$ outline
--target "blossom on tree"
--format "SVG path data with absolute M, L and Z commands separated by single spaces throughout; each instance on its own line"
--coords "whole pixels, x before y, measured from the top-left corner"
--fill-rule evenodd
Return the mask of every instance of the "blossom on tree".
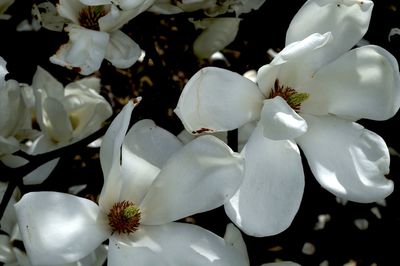
M 183 265 L 246 265 L 246 258 L 222 238 L 198 226 L 174 221 L 196 213 L 208 211 L 222 205 L 235 193 L 243 179 L 243 160 L 239 154 L 232 152 L 228 146 L 218 139 L 210 136 L 204 136 L 184 145 L 172 134 L 155 126 L 151 120 L 140 120 L 126 134 L 134 104 L 130 101 L 113 121 L 104 138 L 100 152 L 100 161 L 104 176 L 104 185 L 97 204 L 87 199 L 68 194 L 56 192 L 32 192 L 25 194 L 15 206 L 19 226 L 27 253 L 33 264 L 52 265 L 75 261 L 87 255 L 104 241 L 109 239 L 108 265 L 129 265 L 133 262 L 137 265 L 160 265 L 164 264 Z M 46 208 L 42 208 L 44 202 L 51 202 Z
M 338 197 L 361 203 L 368 203 L 383 199 L 393 192 L 393 182 L 385 177 L 389 172 L 390 159 L 388 149 L 383 139 L 356 122 L 360 119 L 385 120 L 396 114 L 400 105 L 400 88 L 398 62 L 389 52 L 375 45 L 368 45 L 350 50 L 362 37 L 368 29 L 373 5 L 372 1 L 348 1 L 344 2 L 311 0 L 306 2 L 293 19 L 287 32 L 286 46 L 272 61 L 258 70 L 256 83 L 230 71 L 213 67 L 203 68 L 192 77 L 184 88 L 175 111 L 188 131 L 194 134 L 231 130 L 256 120 L 257 125 L 242 151 L 246 161 L 244 182 L 229 203 L 225 204 L 226 213 L 236 225 L 249 235 L 260 236 L 272 235 L 283 231 L 290 225 L 299 208 L 304 188 L 304 177 L 299 147 L 303 151 L 314 176 L 323 187 Z

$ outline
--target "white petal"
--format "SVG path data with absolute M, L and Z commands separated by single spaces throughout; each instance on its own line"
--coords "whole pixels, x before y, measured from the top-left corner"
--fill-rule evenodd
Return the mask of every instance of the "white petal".
M 33 264 L 54 265 L 76 261 L 86 256 L 101 244 L 111 234 L 102 221 L 98 206 L 93 202 L 86 199 L 67 194 L 56 192 L 32 192 L 25 194 L 19 202 L 15 204 L 18 222 L 19 226 L 27 253 L 30 259 Z
M 125 135 L 128 129 L 132 112 L 135 106 L 133 102 L 129 101 L 115 118 L 109 127 L 103 138 L 102 143 L 100 150 L 100 158 L 102 170 L 106 180 L 113 172 L 115 172 L 119 169 L 119 165 L 121 151 L 121 147 L 124 141 Z
M 0 262 L 7 265 L 7 263 L 12 263 L 16 261 L 16 258 L 12 249 L 12 245 L 9 236 L 8 236 L 4 234 L 0 234 Z
M 188 131 L 194 133 L 221 131 L 231 130 L 237 128 L 250 121 L 258 119 L 262 105 L 263 97 L 255 83 L 236 73 L 223 69 L 212 67 L 206 67 L 197 72 L 188 82 L 184 88 L 178 102 L 175 112 L 179 117 Z
M 110 34 L 110 38 L 105 57 L 108 60 L 117 68 L 129 68 L 137 61 L 141 54 L 141 49 L 137 43 L 132 40 L 129 36 L 118 30 L 111 32 Z
M 275 81 L 278 80 L 280 86 L 290 87 L 298 91 L 299 87 L 306 81 L 310 79 L 320 67 L 326 63 L 325 52 L 326 54 L 327 46 L 332 40 L 332 36 L 329 32 L 322 35 L 318 33 L 313 34 L 302 40 L 288 45 L 273 59 L 271 63 L 263 66 L 257 71 L 257 81 L 260 91 L 268 98 L 275 84 Z
M 306 114 L 305 118 L 309 126 L 307 133 L 298 138 L 298 142 L 305 154 L 311 169 L 318 182 L 325 188 L 337 196 L 349 200 L 364 203 L 374 202 L 383 199 L 392 193 L 393 189 L 393 182 L 384 176 L 389 173 L 389 168 L 390 158 L 388 149 L 383 139 L 376 134 L 364 128 L 360 125 L 356 123 L 343 120 L 330 116 L 318 117 Z
M 222 18 L 207 18 L 202 20 L 207 20 L 211 21 L 207 28 L 197 37 L 193 44 L 193 48 L 194 54 L 200 58 L 208 58 L 214 53 L 224 48 L 232 42 L 235 38 L 239 29 L 239 24 L 241 19 L 234 17 L 228 17 Z
M 267 138 L 274 140 L 288 140 L 293 139 L 303 134 L 307 131 L 307 125 L 304 119 L 295 112 L 287 103 L 283 98 L 278 96 L 271 99 L 264 100 L 264 105 L 261 114 L 261 122 L 263 126 L 263 135 Z
M 63 98 L 64 92 L 64 88 L 61 82 L 60 82 L 52 76 L 49 72 L 42 68 L 43 67 L 38 66 L 32 80 L 32 88 L 35 90 L 39 90 L 44 91 L 45 96 L 61 100 Z
M 91 74 L 99 69 L 105 56 L 109 40 L 109 34 L 102 32 L 80 28 L 68 27 L 65 29 L 69 31 L 69 42 L 62 45 L 56 53 L 56 54 L 50 57 L 50 61 L 55 64 L 63 66 L 76 71 L 83 75 L 87 75 Z
M 153 183 L 140 206 L 143 214 L 142 219 L 142 224 L 161 224 L 176 220 L 196 213 L 203 212 L 219 207 L 227 201 L 235 192 L 241 183 L 243 176 L 243 159 L 238 154 L 233 152 L 227 145 L 217 138 L 207 135 L 198 138 L 187 144 L 179 151 L 175 153 L 165 165 L 156 179 Z
M 393 116 L 398 110 L 400 106 L 400 80 L 398 63 L 394 57 L 385 50 L 376 46 L 364 46 L 360 48 L 352 50 L 339 58 L 330 64 L 323 67 L 310 81 L 308 85 L 310 96 L 302 105 L 301 112 L 317 114 L 328 114 L 330 113 L 346 117 L 351 117 L 355 119 L 365 118 L 379 120 L 384 120 Z
M 224 237 L 225 242 L 233 247 L 242 254 L 242 255 L 246 260 L 246 265 L 250 265 L 247 249 L 246 244 L 242 236 L 241 231 L 233 224 L 231 223 L 227 224 L 227 225 Z
M 289 26 L 286 37 L 286 45 L 293 42 L 301 40 L 311 34 L 316 33 L 322 34 L 326 32 L 331 32 L 334 38 L 326 55 L 326 60 L 329 61 L 341 55 L 353 47 L 362 37 L 368 29 L 369 24 L 373 7 L 373 2 L 369 0 L 347 0 L 343 1 L 329 0 L 312 0 L 306 2 L 303 6 L 297 13 Z
M 294 142 L 288 140 L 274 141 L 265 138 L 262 133 L 262 126 L 258 125 L 249 140 L 242 153 L 245 157 L 245 175 L 243 183 L 236 193 L 225 206 L 225 210 L 230 219 L 245 233 L 252 236 L 267 236 L 277 234 L 288 228 L 295 216 L 298 210 L 302 199 L 304 187 L 304 177 L 300 153 Z
M 131 240 L 123 239 L 111 238 L 110 248 L 108 261 L 109 265 L 128 266 L 134 261 L 136 266 L 159 265 L 190 266 L 246 266 L 246 261 L 239 252 L 228 244 L 220 237 L 209 231 L 195 225 L 182 223 L 170 223 L 170 224 L 159 226 L 142 226 L 133 236 Z
M 118 202 L 120 192 L 122 188 L 121 167 L 121 148 L 130 122 L 131 114 L 135 106 L 133 101 L 129 101 L 114 119 L 104 136 L 100 150 L 100 161 L 104 178 L 104 183 L 99 200 L 99 205 L 105 210 L 109 210 L 114 203 Z
M 127 149 L 156 166 L 161 168 L 170 157 L 174 153 L 183 147 L 183 145 L 176 136 L 164 129 L 159 127 L 151 119 L 144 119 L 135 123 L 129 131 L 125 139 L 123 149 Z
M 5 76 L 6 76 L 8 72 L 6 68 L 6 64 L 7 64 L 5 60 L 1 57 L 0 58 L 0 88 L 3 88 L 5 81 Z
M 106 5 L 111 3 L 113 1 L 109 0 L 80 0 L 80 2 L 86 5 L 93 6 L 102 5 Z
M 47 179 L 57 165 L 59 161 L 59 157 L 55 159 L 51 160 L 41 165 L 34 170 L 28 174 L 23 178 L 23 183 L 26 185 L 35 185 L 40 184 L 45 180 Z

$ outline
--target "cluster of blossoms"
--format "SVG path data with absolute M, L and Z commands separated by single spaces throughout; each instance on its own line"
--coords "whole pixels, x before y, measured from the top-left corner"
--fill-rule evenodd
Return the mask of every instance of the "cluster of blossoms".
M 174 2 L 159 0 L 61 0 L 55 5 L 47 1 L 34 7 L 35 21 L 32 26 L 68 32 L 69 39 L 49 60 L 53 63 L 87 76 L 64 85 L 39 65 L 29 85 L 7 78 L 6 61 L 0 56 L 0 162 L 13 178 L 0 183 L 1 207 L 0 261 L 7 265 L 115 265 L 194 265 L 247 266 L 250 262 L 242 232 L 249 236 L 264 237 L 279 234 L 291 225 L 301 205 L 305 184 L 301 150 L 314 176 L 321 186 L 339 198 L 360 203 L 370 203 L 384 199 L 394 191 L 394 182 L 388 179 L 390 164 L 389 150 L 383 138 L 356 122 L 361 119 L 383 121 L 392 118 L 400 107 L 400 77 L 398 63 L 393 55 L 379 46 L 369 45 L 354 48 L 368 30 L 374 2 L 367 0 L 308 0 L 293 18 L 286 34 L 285 47 L 268 63 L 260 67 L 252 79 L 226 69 L 211 67 L 202 68 L 187 81 L 174 110 L 186 130 L 177 136 L 158 126 L 150 119 L 142 119 L 131 125 L 131 117 L 142 98 L 133 96 L 112 120 L 113 107 L 100 93 L 101 79 L 91 74 L 100 70 L 104 58 L 117 68 L 130 68 L 145 52 L 121 28 L 144 11 L 167 15 L 201 10 L 207 17 L 193 23 L 204 30 L 193 44 L 193 52 L 200 58 L 207 58 L 233 41 L 239 29 L 240 15 L 259 8 L 265 1 L 207 0 Z M 86 139 L 105 127 L 108 120 L 112 121 L 101 139 L 99 158 L 104 183 L 98 197 L 88 199 L 69 192 L 18 190 L 26 185 L 42 184 L 53 171 L 63 150 Z M 222 206 L 232 223 L 228 223 L 223 237 L 197 225 L 185 222 L 185 217 L 210 211 Z M 239 130 L 239 151 L 234 151 L 219 133 Z M 283 261 L 263 265 L 296 266 L 295 262 Z M 1 1 L 0 14 L 5 11 L 14 1 Z M 36 160 L 47 154 L 54 154 L 46 161 Z M 9 173 L 28 168 L 16 177 Z

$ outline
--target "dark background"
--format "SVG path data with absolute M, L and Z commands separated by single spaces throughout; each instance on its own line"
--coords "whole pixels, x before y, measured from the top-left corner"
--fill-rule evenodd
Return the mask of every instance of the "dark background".
M 160 126 L 178 135 L 183 128 L 179 120 L 173 112 L 184 84 L 201 67 L 212 65 L 224 67 L 242 74 L 249 69 L 257 69 L 271 60 L 266 50 L 271 49 L 278 51 L 283 48 L 286 30 L 292 18 L 305 1 L 291 1 L 267 0 L 259 10 L 244 15 L 236 40 L 222 51 L 228 62 L 200 60 L 193 55 L 191 45 L 199 33 L 188 20 L 189 17 L 202 17 L 201 12 L 168 16 L 143 13 L 124 26 L 121 30 L 131 36 L 146 52 L 147 56 L 144 61 L 124 70 L 117 70 L 105 60 L 99 72 L 94 73 L 102 79 L 102 93 L 112 105 L 115 112 L 119 111 L 128 98 L 141 95 L 144 99 L 134 112 L 132 122 L 144 118 L 151 118 Z M 400 193 L 398 188 L 400 168 L 400 157 L 392 156 L 390 177 L 395 183 L 395 190 L 386 200 L 386 206 L 379 204 L 361 204 L 349 202 L 345 205 L 339 204 L 334 196 L 320 187 L 310 172 L 305 160 L 306 186 L 301 207 L 290 228 L 284 232 L 273 237 L 255 238 L 244 235 L 252 266 L 277 260 L 291 260 L 303 265 L 319 265 L 324 261 L 328 261 L 329 265 L 383 265 L 400 265 L 399 259 L 400 247 Z M 0 21 L 0 54 L 7 62 L 7 68 L 10 73 L 7 77 L 30 84 L 37 65 L 40 65 L 65 84 L 82 77 L 73 72 L 49 62 L 48 58 L 55 53 L 59 46 L 67 41 L 67 34 L 63 32 L 52 32 L 45 29 L 35 32 L 15 32 L 15 26 L 24 19 L 30 19 L 30 9 L 33 1 L 17 0 L 6 13 L 13 16 L 9 21 Z M 82 146 L 71 153 L 65 153 L 56 169 L 44 184 L 37 186 L 23 187 L 22 191 L 44 190 L 66 191 L 69 186 L 77 184 L 88 184 L 86 189 L 79 195 L 87 197 L 98 195 L 102 185 L 102 175 L 98 158 L 98 149 L 88 149 Z M 377 0 L 372 15 L 371 23 L 365 39 L 388 50 L 398 59 L 400 58 L 400 35 L 393 36 L 390 42 L 388 38 L 391 28 L 400 28 L 400 1 Z M 383 137 L 389 146 L 400 152 L 400 143 L 397 129 L 399 114 L 390 120 L 378 122 L 374 121 L 358 121 L 363 125 Z M 222 236 L 229 220 L 221 208 L 191 217 L 194 222 Z M 331 218 L 322 230 L 313 230 L 320 214 L 329 214 Z M 315 247 L 315 251 L 311 256 L 301 252 L 305 242 L 312 243 Z M 354 225 L 355 219 L 366 219 L 369 227 L 362 231 Z M 381 214 L 380 219 L 370 211 L 374 207 L 378 208 Z

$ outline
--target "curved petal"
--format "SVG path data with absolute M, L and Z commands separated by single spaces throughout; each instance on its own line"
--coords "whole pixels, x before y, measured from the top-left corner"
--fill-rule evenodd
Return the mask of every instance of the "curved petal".
M 227 70 L 214 67 L 207 67 L 202 69 L 192 76 L 184 88 L 180 96 L 175 112 L 181 120 L 187 130 L 193 134 L 205 132 L 224 131 L 232 130 L 241 126 L 247 122 L 258 119 L 262 105 L 263 97 L 255 83 L 236 73 Z
M 271 63 L 263 66 L 257 71 L 257 81 L 260 91 L 268 98 L 277 80 L 280 85 L 283 86 L 298 90 L 303 83 L 311 78 L 320 67 L 326 63 L 325 60 L 326 47 L 332 40 L 332 36 L 329 32 L 322 35 L 318 33 L 311 35 L 300 41 L 289 44 L 276 56 L 274 58 Z
M 248 235 L 262 237 L 277 234 L 288 228 L 295 216 L 298 210 L 302 199 L 304 187 L 304 177 L 300 153 L 294 142 L 287 140 L 273 141 L 264 137 L 262 131 L 262 126 L 258 125 L 249 140 L 242 153 L 245 157 L 245 176 L 242 184 L 236 193 L 225 206 L 226 215 L 244 232 Z
M 98 247 L 111 233 L 102 221 L 98 206 L 93 202 L 86 199 L 63 193 L 55 192 L 31 192 L 23 196 L 19 202 L 15 204 L 18 223 L 27 253 L 32 263 L 38 265 L 54 265 L 76 261 L 84 257 Z
M 261 114 L 261 122 L 263 126 L 263 133 L 264 137 L 274 140 L 288 140 L 293 139 L 303 134 L 307 131 L 307 124 L 304 119 L 295 112 L 287 103 L 283 98 L 278 96 L 271 99 L 264 100 L 264 105 Z
M 182 142 L 174 135 L 166 130 L 157 126 L 151 119 L 144 119 L 135 123 L 129 131 L 126 136 L 123 147 L 123 152 L 128 151 L 135 154 L 161 169 L 165 163 L 176 151 L 180 150 L 183 146 Z
M 51 160 L 41 165 L 34 170 L 28 174 L 23 178 L 23 183 L 26 185 L 35 185 L 40 184 L 49 177 L 52 172 L 57 165 L 59 161 L 59 157 L 55 159 Z
M 111 240 L 108 260 L 110 265 L 127 266 L 135 262 L 135 266 L 158 265 L 164 265 L 185 266 L 189 265 L 196 266 L 245 266 L 246 262 L 243 256 L 221 238 L 213 233 L 195 225 L 182 223 L 170 223 L 170 224 L 159 226 L 141 226 L 130 239 L 125 239 L 111 238 Z
M 310 96 L 302 105 L 301 112 L 316 114 L 334 114 L 355 119 L 365 118 L 377 120 L 384 120 L 393 116 L 398 110 L 400 106 L 400 80 L 398 63 L 394 57 L 387 51 L 377 46 L 364 46 L 357 49 L 354 49 L 345 54 L 332 63 L 321 68 L 310 81 L 306 86 L 308 87 Z
M 195 55 L 200 58 L 208 58 L 214 53 L 224 48 L 232 42 L 235 38 L 238 32 L 241 19 L 234 17 L 224 17 L 219 18 L 210 18 L 202 19 L 209 21 L 209 25 L 196 39 L 193 44 L 193 50 Z
M 329 0 L 309 0 L 304 4 L 291 21 L 286 36 L 286 45 L 293 42 L 301 40 L 311 34 L 316 33 L 322 34 L 326 32 L 331 32 L 334 37 L 333 41 L 329 45 L 329 50 L 326 54 L 326 63 L 349 50 L 364 36 L 368 28 L 373 7 L 373 1 L 367 0 L 360 1 L 358 0 L 347 0 L 343 1 Z
M 69 42 L 62 45 L 56 53 L 50 57 L 50 61 L 55 64 L 66 67 L 70 69 L 73 69 L 83 75 L 87 75 L 91 74 L 99 69 L 105 56 L 109 40 L 109 34 L 107 33 L 82 28 L 72 27 L 70 26 L 65 29 L 69 32 Z
M 241 253 L 243 257 L 246 261 L 246 265 L 250 265 L 246 244 L 242 236 L 242 235 L 241 231 L 233 224 L 231 223 L 227 224 L 227 225 L 224 237 L 225 242 L 235 248 L 237 251 Z
M 60 100 L 63 98 L 64 92 L 64 88 L 61 82 L 60 82 L 55 78 L 47 71 L 41 67 L 39 66 L 38 66 L 33 77 L 32 82 L 32 87 L 35 93 L 38 90 L 45 91 L 43 92 L 45 96 Z
M 198 138 L 187 144 L 179 151 L 175 153 L 165 165 L 156 179 L 153 183 L 140 206 L 142 213 L 142 223 L 147 225 L 162 224 L 176 220 L 193 214 L 207 211 L 218 207 L 224 204 L 235 192 L 241 183 L 243 178 L 243 159 L 238 154 L 233 152 L 225 143 L 215 137 L 206 135 Z
M 134 64 L 137 61 L 141 54 L 141 49 L 137 43 L 132 40 L 129 36 L 122 32 L 117 30 L 110 33 L 110 38 L 106 53 L 105 58 L 113 64 L 117 68 L 128 68 Z
M 128 129 L 131 117 L 131 114 L 135 106 L 133 101 L 129 101 L 123 108 L 117 116 L 116 116 L 106 132 L 103 138 L 100 150 L 100 161 L 105 180 L 114 173 L 118 171 L 121 151 L 121 147 L 124 141 L 125 135 Z
M 130 123 L 131 114 L 135 106 L 133 100 L 128 102 L 114 119 L 104 136 L 102 142 L 100 149 L 100 161 L 104 178 L 104 184 L 99 199 L 99 204 L 103 210 L 109 210 L 113 204 L 119 201 L 120 193 L 122 189 L 121 166 L 121 148 L 124 141 L 125 135 Z
M 14 253 L 12 249 L 12 245 L 9 236 L 8 236 L 4 234 L 0 234 L 0 263 L 7 265 L 8 263 L 12 263 L 16 261 L 16 258 Z
M 392 193 L 393 189 L 393 182 L 384 176 L 389 173 L 389 168 L 390 158 L 388 149 L 383 139 L 376 134 L 364 128 L 360 125 L 356 123 L 342 120 L 332 116 L 328 116 L 318 117 L 310 115 L 304 116 L 309 126 L 308 132 L 297 139 L 300 146 L 304 152 L 311 169 L 318 182 L 326 189 L 339 197 L 356 202 L 367 203 L 378 201 L 386 197 Z

